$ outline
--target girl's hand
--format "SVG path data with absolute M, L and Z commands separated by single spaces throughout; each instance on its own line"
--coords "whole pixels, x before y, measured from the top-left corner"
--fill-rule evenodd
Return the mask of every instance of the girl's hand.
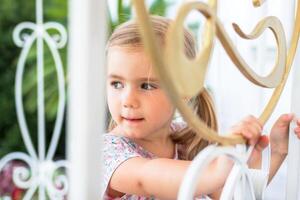
M 230 131 L 232 132 L 230 133 L 241 135 L 247 140 L 248 145 L 255 145 L 255 148 L 260 151 L 265 148 L 268 144 L 268 139 L 266 136 L 262 136 L 262 130 L 263 126 L 262 125 L 257 118 L 251 115 L 245 118 L 240 122 L 232 127 Z
M 261 136 L 262 127 L 257 118 L 250 116 L 246 118 L 233 128 L 233 131 L 242 135 L 247 139 L 248 143 L 255 146 L 248 161 L 249 168 L 253 168 L 260 169 L 261 167 L 262 151 L 268 144 L 269 140 L 271 145 L 271 162 L 269 174 L 269 182 L 273 177 L 275 175 L 281 164 L 284 160 L 288 152 L 288 148 L 289 126 L 290 122 L 293 120 L 294 116 L 293 114 L 282 114 L 277 120 L 272 127 L 270 135 L 270 139 L 266 136 Z M 297 127 L 293 130 L 300 140 L 300 118 L 296 122 Z M 249 126 L 256 127 L 251 129 Z
M 294 116 L 293 114 L 284 114 L 280 116 L 273 126 L 271 130 L 270 137 L 270 141 L 271 145 L 272 153 L 283 155 L 286 155 L 288 152 L 288 145 L 289 129 L 289 125 L 292 120 L 293 120 Z M 298 118 L 297 122 L 297 126 L 294 131 L 300 139 L 300 121 Z

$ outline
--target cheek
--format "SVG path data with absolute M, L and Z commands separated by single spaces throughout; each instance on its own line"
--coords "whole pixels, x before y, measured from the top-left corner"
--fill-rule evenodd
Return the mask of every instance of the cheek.
M 154 112 L 156 116 L 159 115 L 170 118 L 172 117 L 175 109 L 172 103 L 169 99 L 169 98 L 164 95 L 160 95 L 160 97 L 153 98 L 151 101 L 152 106 L 148 106 L 150 107 L 149 108 L 150 112 Z M 150 108 L 151 107 L 152 107 L 152 109 Z
M 172 111 L 173 110 L 175 110 L 175 108 L 172 102 L 168 97 L 169 96 L 163 95 L 162 94 L 161 102 L 162 100 L 161 104 L 167 107 L 165 108 L 168 109 Z

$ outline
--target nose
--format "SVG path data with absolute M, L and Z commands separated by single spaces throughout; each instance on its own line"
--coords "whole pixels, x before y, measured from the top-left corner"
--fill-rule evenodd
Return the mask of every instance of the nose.
M 139 104 L 138 95 L 136 91 L 132 88 L 127 88 L 126 92 L 125 90 L 122 96 L 122 101 L 123 107 L 128 108 L 138 108 Z

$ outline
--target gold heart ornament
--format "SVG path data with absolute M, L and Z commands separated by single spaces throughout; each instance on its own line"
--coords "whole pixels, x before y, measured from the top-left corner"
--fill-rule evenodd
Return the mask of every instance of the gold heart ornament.
M 245 39 L 252 40 L 258 38 L 266 29 L 270 29 L 275 37 L 277 45 L 277 60 L 274 67 L 268 75 L 264 77 L 254 72 L 239 53 L 216 15 L 217 0 L 211 0 L 206 3 L 195 1 L 187 1 L 182 4 L 173 23 L 171 23 L 167 36 L 165 52 L 163 52 L 157 43 L 145 5 L 144 1 L 140 0 L 132 0 L 136 12 L 141 34 L 146 52 L 148 53 L 153 63 L 154 68 L 172 101 L 190 127 L 192 128 L 206 140 L 224 145 L 231 145 L 246 142 L 242 137 L 235 135 L 222 136 L 208 127 L 203 121 L 198 118 L 184 100 L 198 94 L 203 88 L 208 64 L 213 47 L 214 37 L 218 38 L 230 58 L 244 76 L 253 83 L 259 86 L 269 88 L 275 88 L 269 101 L 259 118 L 262 124 L 266 122 L 272 113 L 278 101 L 284 87 L 293 62 L 299 37 L 300 27 L 300 5 L 298 2 L 294 30 L 289 51 L 287 54 L 286 43 L 286 37 L 281 23 L 279 19 L 275 17 L 265 17 L 259 22 L 250 34 L 245 34 L 237 24 L 233 24 L 234 29 L 239 36 Z M 203 14 L 206 19 L 205 28 L 202 35 L 203 41 L 202 48 L 193 61 L 184 55 L 184 45 L 183 24 L 186 17 L 192 10 L 196 10 Z M 260 6 L 264 0 L 253 0 L 253 5 Z

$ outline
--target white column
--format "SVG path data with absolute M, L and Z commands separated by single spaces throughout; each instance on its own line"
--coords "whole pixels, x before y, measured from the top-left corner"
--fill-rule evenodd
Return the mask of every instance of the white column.
M 68 132 L 67 140 L 68 150 L 68 159 L 70 163 L 69 177 L 70 183 L 70 191 L 68 199 L 75 200 L 95 200 L 100 199 L 101 177 L 101 165 L 100 148 L 101 144 L 100 137 L 104 131 L 105 107 L 105 71 L 104 50 L 106 35 L 106 7 L 106 1 L 102 0 L 69 0 L 69 34 L 70 38 L 69 43 L 68 68 L 69 72 L 68 77 L 69 83 L 68 112 L 67 116 Z
M 287 200 L 292 199 L 300 199 L 299 193 L 300 185 L 299 179 L 300 177 L 300 142 L 296 135 L 294 133 L 294 129 L 297 123 L 293 122 L 292 122 L 290 127 L 289 144 L 289 150 L 288 155 L 287 186 L 286 185 L 287 193 L 286 198 Z M 298 44 L 298 48 L 296 54 L 292 72 L 293 72 L 292 95 L 291 108 L 291 112 L 295 113 L 297 118 L 300 118 L 300 62 L 300 49 Z

